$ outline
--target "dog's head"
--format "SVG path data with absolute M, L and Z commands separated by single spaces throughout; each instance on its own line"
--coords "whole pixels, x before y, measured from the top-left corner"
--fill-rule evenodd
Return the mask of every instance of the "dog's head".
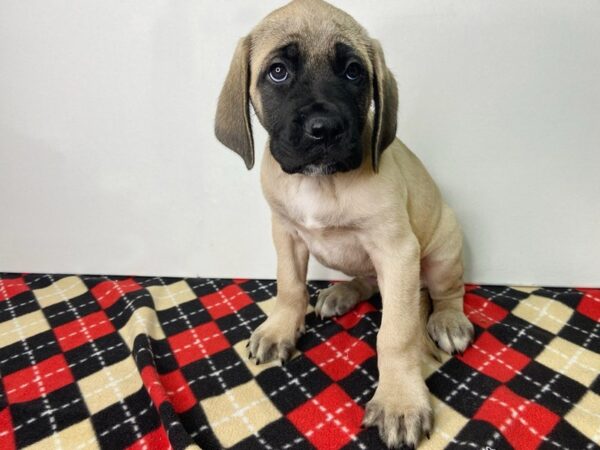
M 249 169 L 254 165 L 254 148 L 250 116 L 250 102 L 261 123 L 270 135 L 270 152 L 286 173 L 329 174 L 358 168 L 366 155 L 371 155 L 373 169 L 377 171 L 380 153 L 394 140 L 397 120 L 397 88 L 394 78 L 386 66 L 381 48 L 351 16 L 321 0 L 296 0 L 273 12 L 257 25 L 251 33 L 239 41 L 229 71 L 219 98 L 215 127 L 216 136 L 225 145 L 241 155 Z M 375 105 L 372 123 L 368 124 L 371 105 Z

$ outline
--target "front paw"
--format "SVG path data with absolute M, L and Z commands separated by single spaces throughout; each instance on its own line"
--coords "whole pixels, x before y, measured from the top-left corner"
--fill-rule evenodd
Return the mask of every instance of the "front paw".
M 400 448 L 405 445 L 414 448 L 419 442 L 422 435 L 429 437 L 432 428 L 433 418 L 432 411 L 429 403 L 428 392 L 423 382 L 423 386 L 417 388 L 413 386 L 407 386 L 387 392 L 383 389 L 377 388 L 374 397 L 366 404 L 363 426 L 374 426 L 378 428 L 380 437 L 387 447 L 394 449 Z
M 474 333 L 474 329 L 472 324 L 466 317 L 462 311 L 452 310 L 443 310 L 432 313 L 428 321 L 427 327 L 429 334 L 442 350 L 450 354 L 464 351 L 472 340 Z
M 275 316 L 270 316 L 251 334 L 248 344 L 250 358 L 255 358 L 256 365 L 274 360 L 278 360 L 283 364 L 290 359 L 295 349 L 295 344 L 299 336 L 304 330 L 303 324 L 295 326 L 291 320 Z

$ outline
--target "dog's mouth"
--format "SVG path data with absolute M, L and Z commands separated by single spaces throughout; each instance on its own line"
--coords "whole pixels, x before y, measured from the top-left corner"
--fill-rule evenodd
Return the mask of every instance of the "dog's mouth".
M 316 164 L 309 164 L 304 167 L 301 172 L 303 175 L 312 176 L 330 175 L 333 174 L 339 170 L 336 163 L 318 163 Z
M 288 174 L 301 174 L 309 176 L 317 176 L 330 175 L 340 172 L 345 172 L 356 168 L 360 165 L 362 158 L 360 148 L 356 143 L 351 141 L 340 145 L 306 145 L 299 147 L 288 145 L 280 140 L 271 139 L 270 145 L 271 149 L 271 153 L 279 164 L 284 172 Z
M 347 163 L 326 157 L 319 157 L 308 161 L 304 161 L 300 163 L 292 164 L 286 164 L 281 161 L 279 161 L 281 167 L 283 171 L 289 174 L 301 174 L 309 176 L 324 176 L 347 171 L 352 169 Z

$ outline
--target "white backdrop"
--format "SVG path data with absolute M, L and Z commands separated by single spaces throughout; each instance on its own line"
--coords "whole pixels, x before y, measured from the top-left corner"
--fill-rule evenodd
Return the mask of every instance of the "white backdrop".
M 282 1 L 124 1 L 5 0 L 0 3 L 0 271 L 275 277 L 275 259 L 270 238 L 269 211 L 259 189 L 258 169 L 247 173 L 240 158 L 216 142 L 212 129 L 217 96 L 237 39 Z M 600 3 L 596 0 L 506 0 L 502 2 L 434 0 L 338 0 L 333 2 L 350 12 L 382 42 L 389 63 L 398 80 L 400 96 L 399 135 L 425 163 L 462 222 L 466 237 L 467 279 L 472 282 L 562 285 L 600 285 Z M 313 263 L 310 275 L 314 278 L 338 277 Z M 257 128 L 257 146 L 260 158 L 266 135 Z

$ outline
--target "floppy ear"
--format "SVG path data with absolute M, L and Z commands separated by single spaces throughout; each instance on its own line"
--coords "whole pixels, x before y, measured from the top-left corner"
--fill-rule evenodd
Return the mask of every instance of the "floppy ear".
M 379 42 L 373 39 L 371 49 L 371 58 L 373 69 L 373 93 L 375 108 L 372 136 L 372 163 L 374 171 L 378 172 L 379 159 L 382 152 L 392 143 L 396 136 L 397 122 L 398 96 L 396 82 L 391 72 L 386 66 L 382 48 Z
M 243 158 L 247 168 L 251 169 L 254 164 L 254 145 L 250 117 L 250 105 L 249 94 L 250 72 L 249 64 L 250 50 L 250 37 L 246 36 L 239 41 L 232 59 L 228 73 L 219 97 L 215 121 L 215 135 L 220 142 L 237 153 Z

